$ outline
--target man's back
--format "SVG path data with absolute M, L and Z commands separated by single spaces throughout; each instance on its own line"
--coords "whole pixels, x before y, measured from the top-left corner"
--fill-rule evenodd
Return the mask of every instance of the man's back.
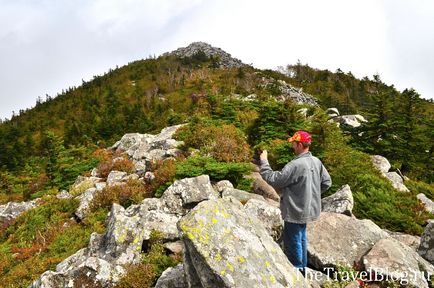
M 261 176 L 272 186 L 282 192 L 280 206 L 281 206 L 282 218 L 286 221 L 294 223 L 307 223 L 317 219 L 321 211 L 321 193 L 328 189 L 332 183 L 329 175 L 319 159 L 314 156 L 309 152 L 298 155 L 293 161 L 290 162 L 280 171 L 273 172 L 267 161 L 261 162 Z

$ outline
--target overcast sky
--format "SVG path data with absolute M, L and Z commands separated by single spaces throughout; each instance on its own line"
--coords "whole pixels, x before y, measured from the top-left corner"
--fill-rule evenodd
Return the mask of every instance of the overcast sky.
M 222 49 L 244 62 L 259 68 L 273 69 L 300 61 L 320 69 L 351 71 L 358 78 L 378 73 L 386 84 L 393 84 L 400 90 L 412 87 L 425 98 L 434 98 L 434 36 L 434 1 L 428 0 L 326 0 L 266 0 L 85 0 L 0 0 L 0 118 L 10 118 L 12 111 L 34 107 L 38 95 L 45 99 L 46 93 L 52 96 L 71 86 L 77 86 L 94 75 L 100 75 L 117 65 L 122 66 L 132 61 L 184 47 L 195 41 L 203 41 Z

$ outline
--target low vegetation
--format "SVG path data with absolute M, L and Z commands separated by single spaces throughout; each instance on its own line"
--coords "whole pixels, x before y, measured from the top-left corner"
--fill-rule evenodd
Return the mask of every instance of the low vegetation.
M 14 223 L 7 228 L 0 231 L 0 282 L 3 287 L 27 287 L 32 281 L 36 279 L 46 270 L 53 270 L 57 264 L 83 247 L 87 246 L 92 232 L 104 233 L 104 223 L 108 210 L 106 209 L 100 209 L 89 215 L 84 222 L 78 223 L 71 219 L 73 213 L 78 206 L 78 202 L 74 200 L 61 200 L 51 196 L 45 196 L 43 199 L 43 204 L 22 214 Z

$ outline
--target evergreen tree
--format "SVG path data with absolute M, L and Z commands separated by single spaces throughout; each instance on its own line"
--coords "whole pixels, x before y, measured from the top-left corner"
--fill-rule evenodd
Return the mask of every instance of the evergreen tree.
M 61 153 L 64 149 L 61 138 L 57 136 L 51 131 L 46 131 L 42 136 L 39 149 L 42 156 L 45 157 L 46 161 L 45 169 L 47 177 L 51 180 L 55 179 L 56 172 L 59 153 Z

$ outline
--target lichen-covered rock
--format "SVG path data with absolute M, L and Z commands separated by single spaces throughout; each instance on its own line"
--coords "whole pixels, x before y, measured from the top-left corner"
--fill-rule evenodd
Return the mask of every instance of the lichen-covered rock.
M 155 286 L 155 288 L 188 288 L 185 278 L 184 268 L 182 263 L 174 267 L 171 267 L 165 270 L 160 277 L 157 282 Z
M 375 272 L 375 273 L 389 277 L 389 279 L 396 279 L 399 281 L 408 281 L 408 284 L 422 288 L 428 288 L 427 275 L 434 275 L 434 267 L 420 256 L 414 250 L 400 242 L 390 238 L 379 240 L 373 247 L 368 254 L 363 257 L 363 262 L 366 270 Z
M 104 183 L 106 182 L 101 182 L 103 179 L 95 177 L 90 177 L 78 176 L 75 182 L 71 187 L 69 191 L 69 193 L 75 197 L 79 196 L 85 192 L 87 190 L 91 188 L 95 188 L 97 184 L 98 185 L 101 185 L 98 183 Z
M 202 176 L 193 177 L 175 181 L 170 187 L 166 189 L 161 198 L 164 202 L 169 212 L 175 214 L 180 215 L 184 215 L 187 211 L 189 209 L 193 207 L 198 203 L 202 201 L 212 199 L 216 199 L 219 197 L 218 192 L 215 191 L 212 186 L 208 175 L 200 175 Z
M 279 208 L 271 205 L 266 202 L 259 200 L 255 199 L 251 199 L 244 205 L 244 209 L 250 214 L 258 218 L 262 223 L 271 237 L 276 240 L 280 237 L 283 225 L 283 221 L 281 216 L 281 212 Z
M 116 283 L 125 272 L 125 271 L 121 266 L 113 264 L 103 259 L 90 256 L 86 253 L 86 249 L 82 249 L 75 254 L 65 260 L 57 266 L 56 271 L 47 271 L 42 274 L 40 278 L 32 283 L 28 288 L 39 288 L 76 287 L 113 287 L 113 283 Z M 67 265 L 63 263 L 67 261 Z
M 55 271 L 45 271 L 40 277 L 40 278 L 33 282 L 28 288 L 50 288 L 67 287 L 65 281 L 66 283 L 66 280 L 63 274 L 54 272 Z
M 35 199 L 35 200 L 24 202 L 8 202 L 7 204 L 1 205 L 0 206 L 0 226 L 9 225 L 6 223 L 9 223 L 23 213 L 28 210 L 34 208 L 38 205 L 39 199 Z
M 307 267 L 306 266 L 305 273 L 305 278 L 311 283 L 312 287 L 318 288 L 323 287 L 325 286 L 327 281 L 331 281 L 331 278 L 330 278 L 325 274 L 319 271 L 314 270 Z
M 127 176 L 127 173 L 122 171 L 111 171 L 108 176 L 107 179 L 107 185 L 113 185 L 122 181 L 123 179 L 123 178 Z
M 160 231 L 164 239 L 174 240 L 178 238 L 178 231 L 176 225 L 179 219 L 177 215 L 170 214 L 163 210 L 155 209 L 154 202 L 147 206 L 147 202 L 153 202 L 154 200 L 145 199 L 141 205 L 135 205 L 130 207 L 126 210 L 121 206 L 117 204 L 113 204 L 110 214 L 107 221 L 107 231 L 103 238 L 102 248 L 99 255 L 109 255 L 116 259 L 116 263 L 120 264 L 131 263 L 135 263 L 139 262 L 143 241 L 149 239 L 152 230 Z
M 92 233 L 88 247 L 81 249 L 57 265 L 56 272 L 45 272 L 38 280 L 34 282 L 32 287 L 112 287 L 125 272 L 122 267 L 126 264 L 135 264 L 140 263 L 143 244 L 149 239 L 152 230 L 159 231 L 164 239 L 173 241 L 179 239 L 179 233 L 176 224 L 181 217 L 169 213 L 162 200 L 155 198 L 149 198 L 142 201 L 141 205 L 134 205 L 126 209 L 114 203 L 107 219 L 107 229 L 104 235 Z M 82 286 L 84 282 L 87 286 Z
M 421 240 L 418 252 L 421 256 L 432 264 L 434 265 L 434 222 L 429 222 L 424 231 L 421 237 Z
M 315 269 L 320 270 L 326 267 L 341 265 L 352 267 L 355 262 L 360 262 L 363 255 L 367 253 L 378 240 L 388 237 L 388 234 L 370 220 L 361 220 L 341 214 L 326 212 L 322 212 L 319 219 L 307 225 L 308 237 L 308 246 L 309 262 Z
M 74 214 L 81 220 L 82 220 L 86 217 L 89 212 L 90 209 L 90 205 L 95 195 L 98 190 L 95 188 L 90 188 L 80 195 L 76 197 L 77 200 L 78 198 L 80 202 L 79 206 Z
M 103 180 L 102 179 L 97 177 L 91 177 L 81 176 L 81 175 L 77 177 L 73 185 L 72 185 L 73 187 L 82 184 L 84 182 L 88 182 L 94 184 L 99 182 Z
M 352 210 L 354 206 L 354 201 L 350 186 L 347 184 L 341 187 L 335 194 L 329 196 L 322 199 L 322 212 L 331 212 L 344 214 L 352 217 Z
M 259 195 L 247 192 L 242 190 L 231 188 L 227 188 L 223 190 L 222 194 L 222 198 L 231 197 L 233 197 L 238 200 L 243 204 L 247 203 L 250 199 L 254 199 L 262 201 L 265 201 L 264 197 Z
M 184 266 L 188 287 L 310 287 L 303 277 L 290 263 L 276 242 L 274 242 L 258 219 L 249 215 L 240 205 L 225 199 L 203 201 L 179 221 L 178 226 L 181 232 L 185 248 L 184 255 Z
M 124 135 L 124 136 L 110 148 L 114 150 L 118 149 L 123 151 L 127 151 L 132 148 L 141 143 L 146 141 L 148 139 L 152 139 L 156 136 L 149 134 L 129 133 Z
M 72 196 L 68 191 L 64 190 L 63 190 L 55 196 L 57 197 L 55 198 L 60 199 L 71 199 L 73 198 L 73 194 Z
M 120 141 L 116 142 L 111 148 L 111 149 L 125 152 L 132 160 L 135 166 L 135 169 L 138 174 L 143 174 L 146 170 L 151 160 L 161 160 L 176 156 L 182 152 L 176 148 L 184 142 L 180 141 L 177 141 L 171 138 L 178 128 L 182 127 L 184 124 L 164 128 L 158 135 L 146 134 L 139 134 L 137 133 L 125 134 Z
M 226 180 L 221 180 L 223 181 L 220 181 L 215 184 L 215 189 L 218 191 L 216 192 L 222 193 L 225 188 L 234 188 L 232 183 L 230 181 Z

